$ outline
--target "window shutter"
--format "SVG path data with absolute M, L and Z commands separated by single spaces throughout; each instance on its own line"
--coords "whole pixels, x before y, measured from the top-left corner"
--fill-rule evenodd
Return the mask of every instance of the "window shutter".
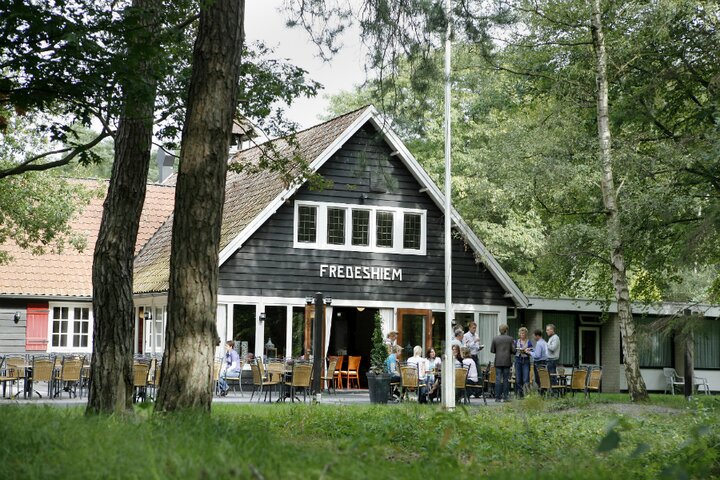
M 26 343 L 25 347 L 27 351 L 46 351 L 48 344 L 48 329 L 49 307 L 47 303 L 43 304 L 28 304 L 27 309 L 26 334 Z

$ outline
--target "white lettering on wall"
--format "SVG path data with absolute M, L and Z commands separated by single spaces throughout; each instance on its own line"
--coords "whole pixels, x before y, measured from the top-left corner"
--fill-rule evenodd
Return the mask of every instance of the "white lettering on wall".
M 348 279 L 369 280 L 396 281 L 402 281 L 402 269 L 386 267 L 351 265 L 337 265 L 321 264 L 319 270 L 319 277 Z

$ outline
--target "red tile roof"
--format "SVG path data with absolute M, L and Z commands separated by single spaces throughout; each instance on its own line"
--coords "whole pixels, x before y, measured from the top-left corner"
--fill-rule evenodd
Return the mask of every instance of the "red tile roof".
M 40 255 L 35 255 L 10 242 L 0 247 L 13 258 L 8 264 L 0 265 L 0 295 L 36 296 L 41 297 L 91 297 L 92 293 L 91 277 L 94 246 L 96 242 L 103 211 L 104 195 L 93 198 L 71 223 L 72 230 L 87 237 L 87 245 L 81 253 L 68 246 L 60 253 L 47 253 Z M 148 185 L 145 204 L 142 214 L 136 245 L 136 254 L 173 211 L 175 187 L 159 185 Z M 108 182 L 95 180 L 76 180 L 90 189 L 101 189 L 106 193 Z

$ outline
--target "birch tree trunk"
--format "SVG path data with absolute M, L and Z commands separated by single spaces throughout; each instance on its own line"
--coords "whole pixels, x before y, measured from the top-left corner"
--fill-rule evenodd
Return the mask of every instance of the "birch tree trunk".
M 166 339 L 156 412 L 190 409 L 211 410 L 213 359 L 217 336 L 216 329 L 217 290 L 219 265 L 218 256 L 229 146 L 236 101 L 243 36 L 244 0 L 217 0 L 213 2 L 201 2 L 200 25 L 193 53 L 193 65 L 186 116 L 182 136 L 179 174 L 176 189 L 175 210 L 173 221 Z
M 619 212 L 613 174 L 611 143 L 611 136 L 609 123 L 607 66 L 607 55 L 601 17 L 600 0 L 593 0 L 593 10 L 591 24 L 593 43 L 596 61 L 597 107 L 598 130 L 600 149 L 600 160 L 602 168 L 601 186 L 604 206 L 607 213 L 607 233 L 609 238 L 612 279 L 616 295 L 618 314 L 623 345 L 625 372 L 630 396 L 633 401 L 647 400 L 648 396 L 645 384 L 640 372 L 636 336 L 636 327 L 632 314 L 620 225 Z
M 691 328 L 685 335 L 684 342 L 684 396 L 689 399 L 693 396 L 694 382 L 694 333 Z
M 128 58 L 133 60 L 134 78 L 123 81 L 123 98 L 124 106 L 115 140 L 115 156 L 107 196 L 104 203 L 102 221 L 95 247 L 92 272 L 94 329 L 89 398 L 86 413 L 122 413 L 132 408 L 132 369 L 134 316 L 133 293 L 133 258 L 140 218 L 144 202 L 151 147 L 154 106 L 157 85 L 153 70 L 155 49 L 148 46 L 157 39 L 151 23 L 157 15 L 161 3 L 157 0 L 135 0 L 127 12 L 127 40 Z

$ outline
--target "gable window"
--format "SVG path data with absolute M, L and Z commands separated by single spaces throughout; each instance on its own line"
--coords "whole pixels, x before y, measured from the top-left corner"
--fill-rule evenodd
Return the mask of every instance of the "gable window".
M 421 243 L 421 222 L 422 218 L 419 214 L 409 213 L 405 213 L 404 216 L 403 239 L 403 248 L 408 249 L 420 249 Z
M 369 240 L 370 212 L 367 210 L 362 210 L 352 209 L 352 245 L 357 246 L 369 246 Z
M 345 209 L 337 208 L 327 208 L 327 243 L 334 245 L 345 245 Z
M 294 221 L 294 247 L 331 250 L 378 252 L 418 255 L 426 255 L 426 234 L 427 214 L 425 210 L 394 207 L 381 207 L 307 201 L 296 201 Z
M 300 206 L 298 210 L 297 235 L 298 242 L 312 243 L 316 243 L 317 221 L 317 206 Z
M 380 247 L 393 247 L 393 212 L 378 211 L 376 215 L 376 223 L 377 227 L 376 230 L 377 234 L 376 241 L 376 245 Z
M 51 335 L 50 344 L 51 350 L 60 351 L 64 350 L 73 351 L 89 351 L 91 344 L 91 319 L 89 306 L 70 306 L 51 306 L 51 315 L 49 319 Z

